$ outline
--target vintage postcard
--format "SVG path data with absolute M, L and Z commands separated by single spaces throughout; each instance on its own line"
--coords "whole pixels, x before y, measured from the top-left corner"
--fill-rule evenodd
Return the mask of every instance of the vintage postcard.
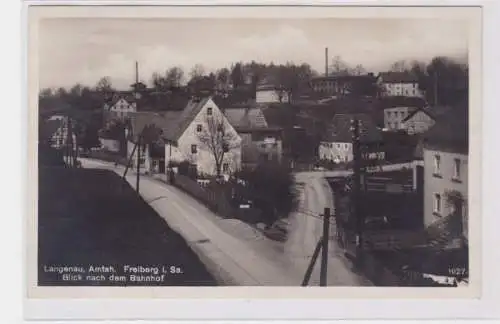
M 481 7 L 270 7 L 81 6 L 35 6 L 27 7 L 28 29 L 29 189 L 26 237 L 28 298 L 195 298 L 361 298 L 476 298 L 481 296 L 481 73 Z

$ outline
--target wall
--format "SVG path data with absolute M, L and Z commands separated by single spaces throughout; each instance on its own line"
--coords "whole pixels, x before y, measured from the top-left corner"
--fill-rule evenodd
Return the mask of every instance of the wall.
M 406 96 L 419 97 L 423 97 L 423 93 L 422 92 L 419 88 L 417 83 L 383 83 L 386 95 L 391 96 Z
M 208 100 L 204 107 L 200 111 L 193 121 L 179 139 L 177 149 L 173 154 L 178 161 L 187 160 L 197 165 L 198 172 L 210 175 L 216 175 L 216 165 L 214 157 L 207 147 L 203 146 L 199 139 L 199 135 L 197 131 L 197 125 L 201 124 L 204 130 L 207 126 L 207 108 L 213 108 L 213 118 L 222 118 L 226 132 L 231 133 L 235 140 L 230 151 L 225 154 L 223 164 L 228 164 L 228 171 L 222 173 L 227 174 L 233 172 L 241 168 L 241 138 L 212 100 Z M 191 154 L 191 145 L 197 145 L 198 154 Z M 168 162 L 169 148 L 166 144 L 166 158 Z
M 428 226 L 442 217 L 449 215 L 453 210 L 451 206 L 447 206 L 445 194 L 447 190 L 455 190 L 461 193 L 465 198 L 465 203 L 463 208 L 464 232 L 467 238 L 467 222 L 468 216 L 467 212 L 468 160 L 468 155 L 455 153 L 432 150 L 426 148 L 424 151 L 424 225 Z M 454 180 L 454 159 L 459 159 L 461 163 L 460 178 Z M 441 195 L 441 212 L 438 214 L 434 213 L 435 194 Z M 440 156 L 441 161 L 439 174 L 435 174 L 434 159 L 436 155 Z
M 120 152 L 120 143 L 118 140 L 102 138 L 99 138 L 100 144 L 101 142 L 101 147 L 105 150 L 113 152 Z
M 146 145 L 145 149 L 141 149 L 141 158 L 140 171 L 143 172 L 147 171 L 150 172 L 151 170 L 152 162 L 150 158 L 149 149 L 148 145 L 147 147 Z M 127 141 L 127 159 L 129 159 L 135 145 L 136 144 L 130 141 Z M 137 156 L 138 148 L 135 149 L 131 163 L 131 166 L 135 171 L 137 167 Z
M 409 133 L 407 134 L 413 134 L 422 133 L 426 131 L 435 124 L 435 121 L 427 114 L 425 112 L 419 111 L 410 119 L 403 124 L 403 128 Z
M 410 113 L 412 109 L 408 107 L 393 107 L 395 108 L 390 108 L 384 109 L 384 128 L 394 130 L 403 129 L 403 121 Z
M 136 103 L 132 103 L 130 104 L 123 98 L 119 100 L 110 108 L 110 116 L 117 117 L 125 117 L 129 114 L 137 111 L 136 107 Z
M 332 160 L 336 162 L 335 163 L 352 161 L 353 156 L 352 155 L 352 143 L 337 143 L 321 142 L 319 148 L 319 159 L 323 159 Z
M 279 103 L 280 101 L 278 93 L 276 90 L 257 90 L 256 93 L 256 103 Z M 288 96 L 286 92 L 282 92 L 282 101 L 280 102 L 288 102 Z

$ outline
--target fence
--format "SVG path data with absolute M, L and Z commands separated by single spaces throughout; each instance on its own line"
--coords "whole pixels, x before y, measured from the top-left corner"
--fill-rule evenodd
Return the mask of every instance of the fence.
M 220 216 L 226 218 L 236 218 L 248 223 L 257 223 L 260 219 L 261 212 L 255 208 L 250 208 L 242 209 L 231 203 L 230 196 L 228 193 L 228 185 L 219 184 L 212 182 L 208 184 L 204 181 L 201 183 L 186 176 L 178 174 L 176 174 L 175 177 L 174 185 L 178 187 L 205 205 L 211 210 Z

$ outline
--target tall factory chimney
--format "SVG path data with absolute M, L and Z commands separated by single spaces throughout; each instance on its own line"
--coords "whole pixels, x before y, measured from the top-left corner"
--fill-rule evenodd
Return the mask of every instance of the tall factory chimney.
M 328 47 L 326 47 L 325 50 L 325 76 L 328 77 Z

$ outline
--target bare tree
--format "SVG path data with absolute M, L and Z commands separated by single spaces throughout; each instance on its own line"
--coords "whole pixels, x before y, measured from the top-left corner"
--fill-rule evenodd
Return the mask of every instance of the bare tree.
M 166 79 L 166 83 L 170 86 L 176 86 L 176 87 L 180 86 L 180 85 L 183 80 L 184 76 L 184 72 L 181 67 L 176 66 L 178 67 L 173 67 L 168 70 L 167 70 L 165 78 Z
M 106 77 L 108 76 L 104 77 L 103 77 L 97 82 L 95 87 L 97 91 L 102 92 L 100 93 L 105 93 L 113 91 L 112 83 L 111 82 L 110 77 Z
M 223 116 L 215 116 L 206 116 L 205 124 L 202 130 L 198 135 L 198 138 L 201 144 L 209 151 L 213 158 L 215 163 L 217 176 L 221 175 L 224 158 L 228 152 L 240 146 L 236 133 L 230 132 Z
M 191 79 L 197 79 L 201 77 L 205 74 L 205 68 L 200 64 L 196 64 L 191 70 L 190 75 Z
M 404 72 L 409 70 L 410 69 L 406 61 L 404 60 L 401 60 L 394 62 L 391 66 L 390 70 L 393 72 Z

